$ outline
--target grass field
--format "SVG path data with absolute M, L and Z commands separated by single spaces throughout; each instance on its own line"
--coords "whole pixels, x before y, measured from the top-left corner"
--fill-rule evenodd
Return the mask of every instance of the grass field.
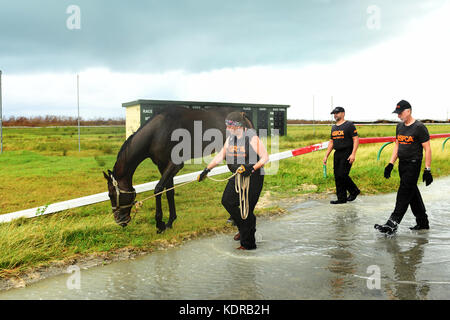
M 228 215 L 221 205 L 220 200 L 225 184 L 207 180 L 176 189 L 177 218 L 173 228 L 160 235 L 156 233 L 154 214 L 154 201 L 147 201 L 127 228 L 122 229 L 114 223 L 109 202 L 69 210 L 52 215 L 29 219 L 20 219 L 0 225 L 0 277 L 16 275 L 31 268 L 96 252 L 106 252 L 126 247 L 150 250 L 162 244 L 178 243 L 184 239 L 211 232 L 232 230 L 231 226 L 225 224 Z M 21 210 L 106 191 L 106 184 L 101 171 L 113 168 L 117 153 L 124 140 L 125 127 L 82 128 L 81 152 L 78 152 L 77 128 L 73 127 L 55 128 L 3 128 L 4 153 L 0 157 L 0 214 Z M 278 174 L 266 176 L 264 190 L 281 199 L 307 193 L 334 192 L 331 155 L 328 168 L 328 178 L 323 178 L 321 161 L 325 150 L 280 161 Z M 392 151 L 392 144 L 384 149 L 380 162 L 375 159 L 381 144 L 360 145 L 351 175 L 364 194 L 395 191 L 399 181 L 396 168 L 389 180 L 383 179 L 383 171 Z M 302 127 L 289 126 L 288 136 L 280 138 L 279 152 L 329 140 L 330 126 Z M 433 157 L 432 170 L 434 177 L 450 175 L 450 146 L 441 151 L 443 139 L 432 140 Z M 134 176 L 134 185 L 159 179 L 156 168 L 150 160 L 146 160 L 138 168 Z M 395 126 L 359 126 L 358 130 L 360 137 L 391 136 L 395 135 Z M 450 133 L 450 125 L 429 125 L 430 133 Z M 187 164 L 180 174 L 201 170 L 204 166 Z M 165 221 L 168 216 L 168 207 L 164 197 L 163 206 Z M 138 195 L 138 200 L 153 193 L 148 192 Z M 265 211 L 277 211 L 276 207 Z

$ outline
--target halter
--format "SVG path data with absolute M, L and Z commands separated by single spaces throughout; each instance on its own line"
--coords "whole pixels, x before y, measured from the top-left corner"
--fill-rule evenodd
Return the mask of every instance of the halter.
M 118 183 L 111 173 L 111 175 L 112 183 L 115 188 L 116 192 L 116 207 L 112 206 L 113 212 L 114 213 L 115 213 L 121 209 L 126 208 L 133 207 L 136 202 L 134 200 L 136 197 L 136 192 L 133 188 L 133 191 L 128 191 L 122 190 L 118 187 Z M 120 194 L 134 194 L 134 196 L 132 203 L 129 203 L 131 204 L 121 206 L 120 203 Z

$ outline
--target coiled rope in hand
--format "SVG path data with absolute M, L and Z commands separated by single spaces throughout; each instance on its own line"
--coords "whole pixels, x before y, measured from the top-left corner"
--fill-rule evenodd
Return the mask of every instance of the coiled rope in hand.
M 250 181 L 250 176 L 245 177 L 241 173 L 246 169 L 241 167 L 236 170 L 234 174 L 229 177 L 224 179 L 215 179 L 211 177 L 207 176 L 207 178 L 217 182 L 221 182 L 229 180 L 235 176 L 235 190 L 239 195 L 239 204 L 241 216 L 242 219 L 245 220 L 247 219 L 249 211 L 249 203 L 248 196 Z
M 235 182 L 235 191 L 240 194 L 239 195 L 240 211 L 242 220 L 246 220 L 247 219 L 249 211 L 249 201 L 248 196 L 250 181 L 250 176 L 246 177 L 239 173 L 240 174 L 236 175 Z

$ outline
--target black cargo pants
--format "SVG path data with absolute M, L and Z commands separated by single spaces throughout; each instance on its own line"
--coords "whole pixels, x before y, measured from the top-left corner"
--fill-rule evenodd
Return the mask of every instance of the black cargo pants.
M 421 168 L 421 159 L 415 160 L 400 160 L 399 165 L 400 185 L 397 193 L 395 209 L 390 218 L 395 222 L 400 223 L 408 208 L 410 205 L 418 225 L 428 225 L 428 218 L 424 204 L 419 190 L 417 184 Z
M 353 148 L 348 148 L 341 150 L 335 150 L 334 155 L 334 172 L 336 188 L 337 199 L 340 201 L 347 201 L 347 191 L 353 195 L 358 193 L 358 189 L 356 185 L 349 176 L 350 171 L 352 166 L 347 159 L 351 155 Z

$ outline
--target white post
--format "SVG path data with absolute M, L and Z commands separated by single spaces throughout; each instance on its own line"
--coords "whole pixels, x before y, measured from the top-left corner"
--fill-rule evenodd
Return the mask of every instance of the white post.
M 79 76 L 77 73 L 77 98 L 78 116 L 78 138 L 79 152 L 81 151 L 80 136 L 80 118 L 79 101 Z

